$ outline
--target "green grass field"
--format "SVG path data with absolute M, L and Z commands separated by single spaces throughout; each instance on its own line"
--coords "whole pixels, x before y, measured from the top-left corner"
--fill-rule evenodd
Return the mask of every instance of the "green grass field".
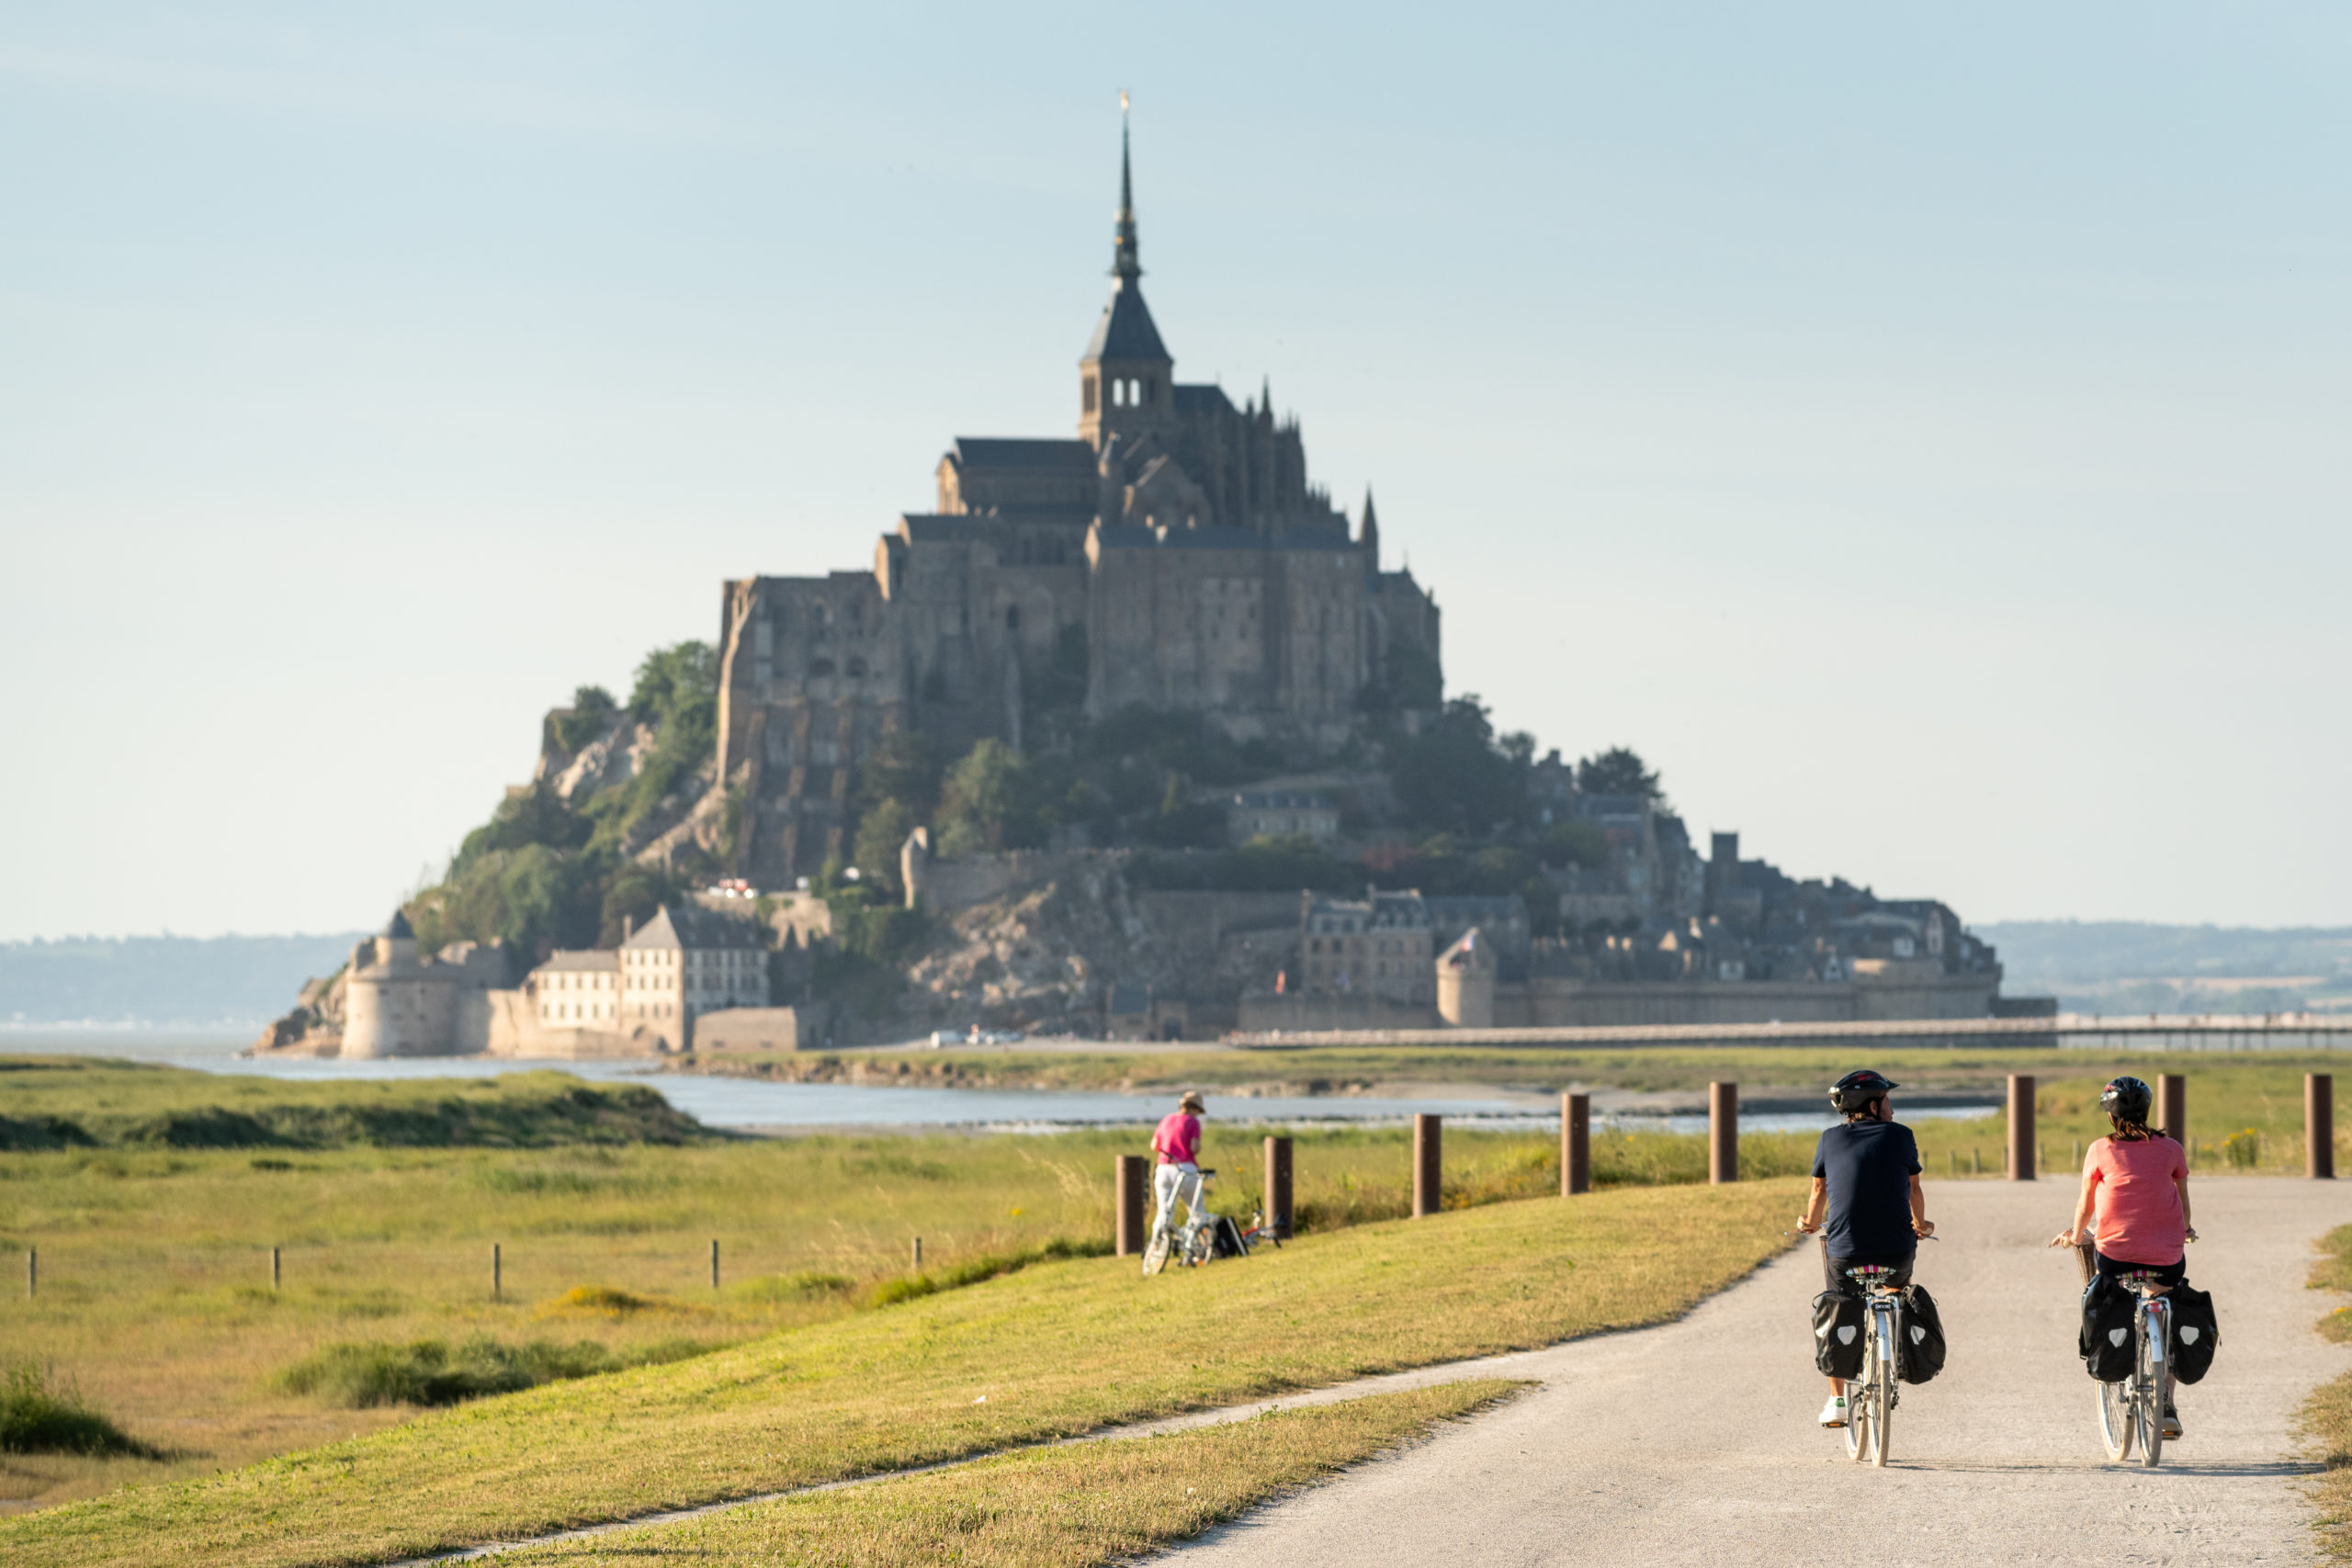
M 1112 1156 L 1140 1151 L 1139 1129 L 1030 1137 L 950 1134 L 746 1138 L 709 1135 L 667 1112 L 552 1073 L 482 1081 L 291 1085 L 145 1067 L 30 1063 L 0 1059 L 9 1123 L 51 1128 L 47 1146 L 0 1152 L 0 1250 L 40 1249 L 40 1292 L 0 1292 L 0 1348 L 52 1376 L 159 1458 L 126 1453 L 0 1452 L 0 1507 L 51 1505 L 130 1484 L 172 1482 L 374 1433 L 413 1418 L 419 1399 L 679 1357 L 908 1310 L 876 1301 L 1025 1268 L 1039 1278 L 1122 1266 L 1084 1261 L 1110 1237 Z M 2222 1132 L 2255 1127 L 2253 1168 L 2300 1168 L 2301 1060 L 2174 1057 L 2191 1070 L 2191 1116 L 2200 1174 L 2241 1169 L 2217 1144 Z M 1409 1208 L 1407 1135 L 1390 1127 L 1295 1134 L 1300 1223 L 1312 1238 L 1395 1219 Z M 1490 1207 L 1557 1191 L 1555 1137 L 1447 1130 L 1448 1206 Z M 1702 1141 L 1652 1133 L 1596 1134 L 1595 1178 L 1603 1190 L 1702 1182 Z M 2073 1140 L 2096 1134 L 2095 1089 L 2113 1068 L 2041 1054 L 2041 1134 L 2050 1175 L 2066 1180 Z M 1259 1134 L 1221 1114 L 1249 1104 L 1213 1096 L 1204 1160 L 1221 1168 L 1215 1206 L 1246 1215 L 1258 1202 Z M 1916 1121 L 1931 1180 L 2000 1166 L 2004 1128 L 1997 1118 Z M 1744 1178 L 1802 1174 L 1812 1135 L 1744 1137 Z M 1677 1074 L 1745 1072 L 1756 1051 L 1732 1061 L 1681 1051 L 1627 1070 L 1646 1088 Z M 1946 1071 L 1997 1083 L 2007 1060 L 1962 1066 L 1923 1052 Z M 1945 1085 L 1900 1058 L 1885 1068 L 1907 1084 Z M 250 1123 L 267 1136 L 246 1146 L 175 1146 L 248 1134 Z M 924 1239 L 925 1279 L 911 1280 L 908 1249 Z M 491 1294 L 492 1246 L 503 1251 L 503 1292 Z M 721 1287 L 709 1284 L 711 1240 L 720 1242 Z M 58 1141 L 57 1122 L 78 1127 L 86 1142 Z M 281 1248 L 282 1283 L 270 1283 L 270 1247 Z
M 1781 1180 L 1721 1188 L 1623 1189 L 1582 1199 L 1505 1203 L 1306 1236 L 1280 1252 L 1144 1281 L 1128 1260 L 1092 1258 L 1044 1264 L 976 1286 L 781 1331 L 695 1359 L 479 1401 L 216 1476 L 129 1488 L 0 1523 L 0 1556 L 13 1564 L 266 1564 L 369 1561 L 881 1472 L 1448 1359 L 1554 1343 L 1577 1335 L 1665 1320 L 1743 1275 L 1777 1250 L 1800 1184 Z

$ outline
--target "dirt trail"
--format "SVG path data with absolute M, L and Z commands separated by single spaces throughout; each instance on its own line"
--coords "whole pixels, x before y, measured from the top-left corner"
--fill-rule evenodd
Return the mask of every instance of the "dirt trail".
M 1388 1380 L 1388 1386 L 1498 1371 L 1544 1380 L 1530 1396 L 1176 1550 L 1190 1563 L 1424 1565 L 1592 1563 L 1659 1565 L 1804 1562 L 1857 1551 L 1889 1563 L 2312 1563 L 2293 1413 L 2310 1388 L 2352 1365 L 2352 1349 L 2323 1342 L 2311 1327 L 2332 1300 L 2304 1288 L 2313 1238 L 2352 1217 L 2352 1183 L 2208 1179 L 2192 1191 L 2203 1240 L 2190 1249 L 2191 1280 L 2214 1292 L 2224 1336 L 2213 1372 L 2178 1400 L 2187 1431 L 2155 1472 L 2108 1464 L 2098 1440 L 2092 1387 L 2073 1350 L 2077 1280 L 2072 1258 L 2042 1247 L 2071 1210 L 2071 1181 L 1931 1183 L 1928 1201 L 1946 1238 L 1925 1248 L 1919 1277 L 1940 1302 L 1952 1343 L 1947 1372 L 1931 1385 L 1904 1391 L 1889 1469 L 1873 1472 L 1846 1460 L 1840 1436 L 1813 1424 L 1826 1389 L 1811 1368 L 1806 1303 L 1821 1284 L 1816 1253 L 1792 1253 L 1675 1325 Z

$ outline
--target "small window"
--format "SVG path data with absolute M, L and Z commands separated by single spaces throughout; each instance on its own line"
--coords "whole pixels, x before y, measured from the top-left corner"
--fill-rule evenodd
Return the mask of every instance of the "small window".
M 1005 624 L 1008 630 L 1018 631 L 1021 625 L 1020 608 L 1016 605 L 1008 605 L 1005 614 Z

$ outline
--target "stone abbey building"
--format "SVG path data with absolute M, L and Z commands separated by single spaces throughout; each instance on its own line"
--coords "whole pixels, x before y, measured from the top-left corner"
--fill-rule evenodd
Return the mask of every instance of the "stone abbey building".
M 718 752 L 721 776 L 745 801 L 738 871 L 760 886 L 787 886 L 843 849 L 851 772 L 880 739 L 903 727 L 933 733 L 958 748 L 989 735 L 1021 747 L 1025 714 L 1043 701 L 1081 700 L 1091 717 L 1132 705 L 1205 710 L 1237 737 L 1337 741 L 1410 649 L 1417 668 L 1433 671 L 1440 649 L 1438 608 L 1408 572 L 1381 570 L 1377 525 L 1369 494 L 1356 525 L 1310 480 L 1298 423 L 1276 418 L 1266 392 L 1238 407 L 1218 385 L 1182 384 L 1143 296 L 1125 132 L 1110 298 L 1079 363 L 1077 435 L 1068 438 L 958 437 L 937 465 L 935 511 L 906 514 L 876 542 L 871 568 L 813 578 L 754 577 L 724 585 Z

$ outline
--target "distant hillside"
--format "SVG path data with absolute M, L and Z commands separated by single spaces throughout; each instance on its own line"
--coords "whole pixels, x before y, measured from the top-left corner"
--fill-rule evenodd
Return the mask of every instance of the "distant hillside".
M 2067 1010 L 2112 1013 L 2202 1011 L 2352 1010 L 2352 928 L 2240 928 L 2168 925 L 2139 922 L 2008 921 L 1970 928 L 2000 949 L 2007 994 L 2055 994 Z
M 310 977 L 329 975 L 342 965 L 359 933 L 196 939 L 167 936 L 0 942 L 0 1025 L 93 1024 L 255 1028 L 284 1010 L 285 1000 Z

